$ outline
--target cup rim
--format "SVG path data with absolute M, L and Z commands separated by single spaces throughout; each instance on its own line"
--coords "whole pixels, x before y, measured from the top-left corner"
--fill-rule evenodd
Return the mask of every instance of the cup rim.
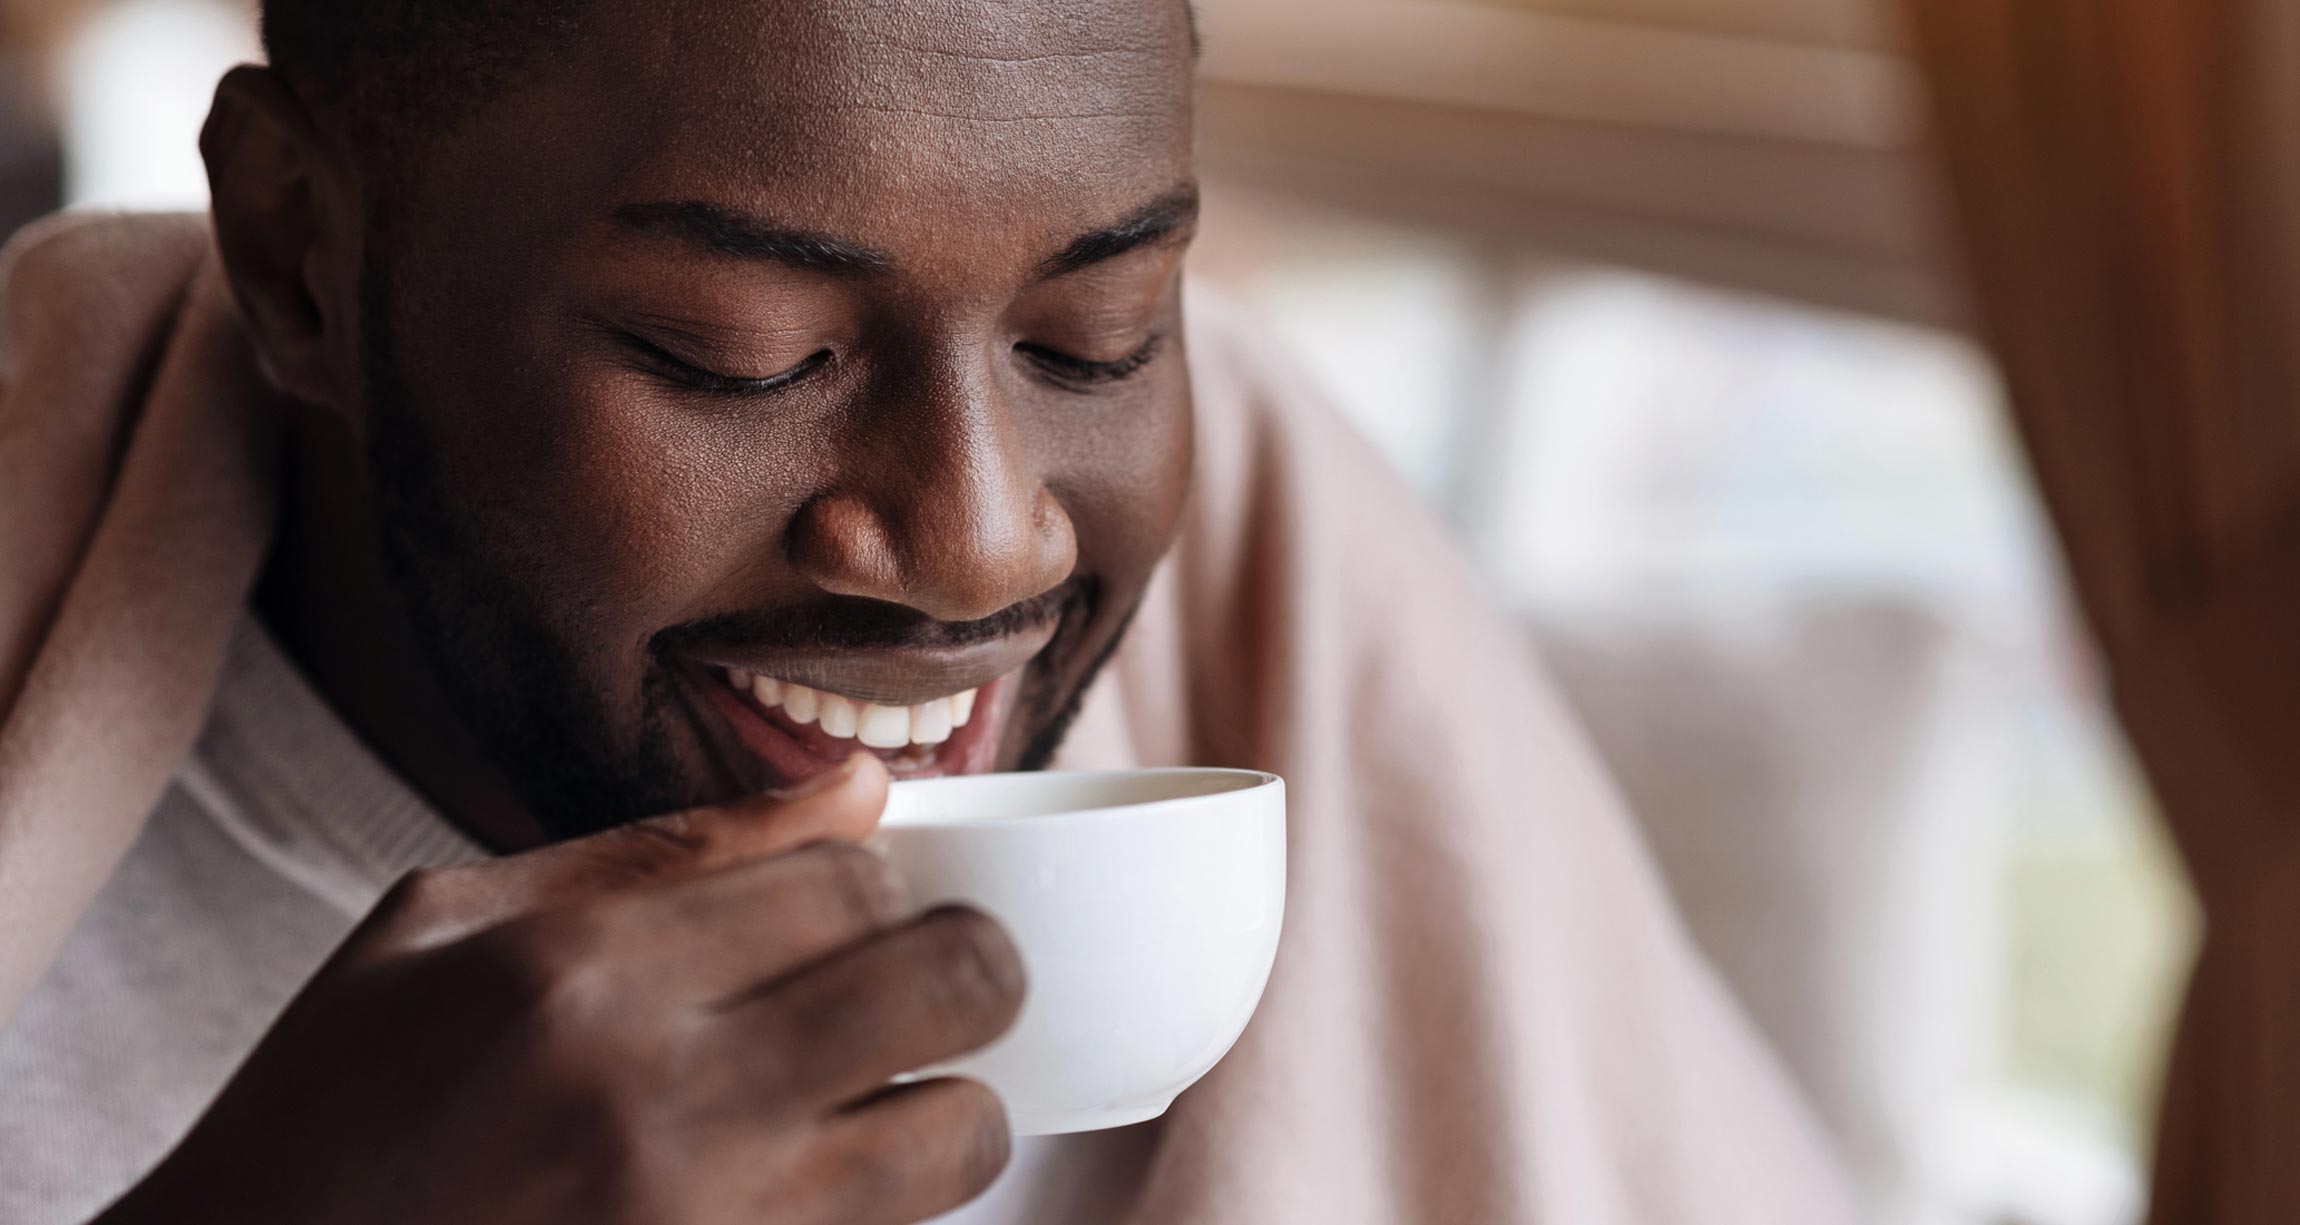
M 883 816 L 879 828 L 883 831 L 914 829 L 1000 828 L 1088 818 L 1109 819 L 1137 814 L 1149 810 L 1224 801 L 1283 784 L 1282 777 L 1265 771 L 1230 767 L 1167 766 L 1117 769 L 1014 771 L 896 781 L 893 788 L 924 789 L 980 784 L 983 780 L 1016 777 L 1051 780 L 1089 780 L 1126 777 L 1186 775 L 1211 776 L 1238 780 L 1238 785 L 1215 791 L 1049 811 L 992 815 L 908 814 Z

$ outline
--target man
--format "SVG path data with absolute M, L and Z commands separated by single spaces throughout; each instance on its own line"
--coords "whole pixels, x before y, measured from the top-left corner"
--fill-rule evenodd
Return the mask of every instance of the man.
M 919 1221 L 973 1200 L 967 1222 L 1842 1220 L 1838 1188 L 1790 1096 L 1684 944 L 1625 826 L 1517 653 L 1420 517 L 1327 419 L 1271 395 L 1240 330 L 1185 330 L 1180 259 L 1196 215 L 1189 118 L 1193 32 L 1182 4 L 426 3 L 362 7 L 275 0 L 265 8 L 272 63 L 225 79 L 205 134 L 221 272 L 200 272 L 197 235 L 158 221 L 60 231 L 18 257 L 7 471 L 23 504 L 73 507 L 28 551 L 2 665 L 0 879 L 36 880 L 26 847 L 97 845 L 73 796 L 115 806 L 181 709 L 206 720 L 197 748 L 0 1043 L 0 1215 L 12 1221 Z M 966 1082 L 885 1083 L 994 1038 L 1026 990 L 1011 945 L 981 914 L 914 911 L 862 840 L 890 776 L 1035 767 L 1064 762 L 1259 764 L 1295 784 L 1288 936 L 1260 1017 L 1226 1062 L 1155 1124 L 1013 1147 L 995 1098 Z M 55 422 L 57 402 L 143 401 L 109 430 Z M 243 623 L 236 583 L 274 536 Z M 130 658 L 140 699 L 104 706 Z

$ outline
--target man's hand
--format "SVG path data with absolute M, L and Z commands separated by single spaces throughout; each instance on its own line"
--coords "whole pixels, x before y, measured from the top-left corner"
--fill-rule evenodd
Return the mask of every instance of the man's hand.
M 681 813 L 487 864 L 411 874 L 383 900 L 294 1001 L 187 1139 L 105 1222 L 542 1225 L 916 1222 L 984 1190 L 1005 1162 L 1009 1144 L 1001 1103 L 974 1082 L 941 1079 L 888 1088 L 890 1077 L 984 1046 L 1013 1022 L 1023 993 L 1020 960 L 992 920 L 961 908 L 911 915 L 890 869 L 860 846 L 883 808 L 886 773 L 861 754 L 800 793 Z

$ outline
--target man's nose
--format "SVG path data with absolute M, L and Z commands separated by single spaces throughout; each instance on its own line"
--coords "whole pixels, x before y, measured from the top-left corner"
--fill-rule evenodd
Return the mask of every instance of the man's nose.
M 1069 577 L 1078 556 L 1073 522 L 1045 483 L 1040 464 L 989 388 L 949 388 L 908 410 L 882 412 L 856 434 L 838 482 L 801 509 L 791 529 L 792 560 L 798 571 L 826 592 L 903 604 L 939 621 L 976 621 L 1052 589 Z

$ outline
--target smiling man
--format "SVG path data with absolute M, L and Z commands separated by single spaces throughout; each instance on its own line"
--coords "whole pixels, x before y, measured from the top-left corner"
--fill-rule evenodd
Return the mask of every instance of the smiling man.
M 960 1206 L 969 1223 L 1842 1221 L 1831 1165 L 1791 1094 L 1680 934 L 1634 838 L 1504 621 L 1485 609 L 1434 525 L 1233 318 L 1198 300 L 1185 326 L 1182 256 L 1195 224 L 1189 11 L 1178 3 L 269 0 L 266 66 L 226 77 L 205 130 L 213 230 L 168 218 L 54 223 L 17 247 L 7 288 L 10 367 L 0 421 L 0 543 L 19 559 L 0 602 L 0 1009 L 23 997 L 0 1041 L 0 1218 L 12 1222 L 914 1222 Z M 1036 768 L 1071 765 L 1239 764 L 1285 773 L 1294 787 L 1286 941 L 1259 1017 L 1224 1064 L 1152 1124 L 1011 1146 L 997 1099 L 966 1081 L 887 1082 L 994 1039 L 1027 988 L 998 925 L 969 910 L 916 911 L 864 840 L 892 777 Z
M 311 417 L 289 551 L 271 586 L 282 636 L 353 723 L 423 790 L 499 846 L 517 845 L 803 780 L 863 744 L 904 775 L 1041 765 L 1175 532 L 1188 480 L 1191 431 L 1178 272 L 1195 219 L 1186 14 L 1177 4 L 880 12 L 843 6 L 514 5 L 448 20 L 446 5 L 390 5 L 390 25 L 342 5 L 280 3 L 268 15 L 274 68 L 227 79 L 208 130 L 219 242 L 260 351 Z

